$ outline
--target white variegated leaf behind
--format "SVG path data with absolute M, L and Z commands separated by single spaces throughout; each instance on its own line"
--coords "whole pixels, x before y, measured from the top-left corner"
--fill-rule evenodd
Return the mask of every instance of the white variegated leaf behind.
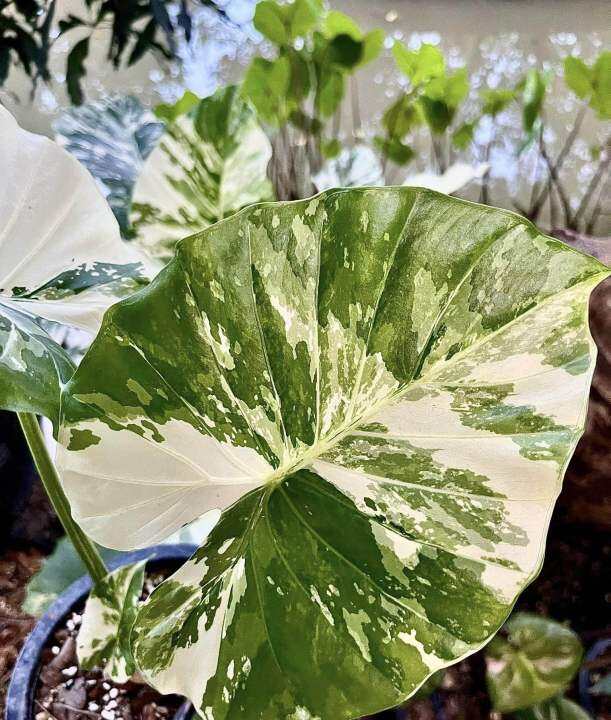
M 100 325 L 103 313 L 109 305 L 143 286 L 151 276 L 153 269 L 139 252 L 122 242 L 115 219 L 88 172 L 69 154 L 47 138 L 24 131 L 5 108 L 0 107 L 0 317 L 0 407 L 13 410 L 26 410 L 43 413 L 56 422 L 59 388 L 71 375 L 72 362 L 37 324 L 37 319 L 42 318 L 70 325 L 95 333 Z
M 190 234 L 194 233 L 250 204 L 272 198 L 271 184 L 267 178 L 267 166 L 271 156 L 271 144 L 257 121 L 255 113 L 240 96 L 237 87 L 228 87 L 203 100 L 187 114 L 167 123 L 165 133 L 145 163 L 134 188 L 131 220 L 138 242 L 151 256 L 166 261 L 171 258 L 177 241 Z

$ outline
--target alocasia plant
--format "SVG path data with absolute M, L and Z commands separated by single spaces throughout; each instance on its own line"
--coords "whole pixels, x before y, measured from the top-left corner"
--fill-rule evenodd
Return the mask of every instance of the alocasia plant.
M 518 711 L 511 716 L 516 720 L 592 720 L 589 714 L 574 702 L 564 697 L 560 696 L 523 710 Z
M 63 394 L 60 463 L 65 488 L 81 526 L 101 544 L 121 549 L 151 544 L 213 507 L 226 509 L 192 560 L 156 589 L 138 613 L 132 634 L 134 659 L 141 674 L 161 691 L 186 694 L 203 718 L 350 718 L 395 704 L 414 692 L 432 673 L 483 646 L 503 623 L 519 593 L 539 571 L 548 522 L 568 459 L 582 431 L 595 350 L 586 323 L 589 293 L 609 273 L 602 264 L 542 234 L 516 215 L 415 188 L 333 189 L 307 201 L 255 205 L 179 243 L 173 260 L 146 289 L 108 310 L 102 329 Z
M 131 218 L 137 241 L 150 254 L 165 261 L 171 257 L 175 243 L 186 235 L 200 230 L 249 204 L 272 198 L 271 184 L 267 178 L 267 166 L 271 156 L 271 146 L 252 109 L 240 96 L 236 87 L 227 87 L 216 92 L 213 96 L 186 106 L 187 111 L 171 119 L 165 106 L 166 131 L 146 162 L 135 185 Z

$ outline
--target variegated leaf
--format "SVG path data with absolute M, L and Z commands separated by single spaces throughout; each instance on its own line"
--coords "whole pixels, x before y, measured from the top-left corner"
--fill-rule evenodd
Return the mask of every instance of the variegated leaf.
M 308 201 L 256 205 L 180 243 L 174 260 L 144 292 L 108 311 L 102 330 L 65 392 L 60 458 L 66 492 L 82 527 L 103 544 L 121 549 L 153 543 L 212 506 L 227 508 L 194 558 L 155 591 L 137 618 L 135 654 L 140 670 L 160 691 L 186 694 L 205 718 L 350 718 L 397 703 L 416 690 L 430 674 L 481 647 L 503 623 L 518 594 L 540 569 L 547 526 L 565 467 L 582 430 L 594 353 L 586 321 L 589 292 L 609 272 L 599 263 L 544 235 L 518 216 L 415 188 L 332 190 Z
M 60 387 L 72 374 L 72 363 L 64 351 L 54 343 L 36 321 L 41 317 L 96 332 L 107 306 L 143 285 L 148 270 L 140 254 L 123 243 L 111 212 L 86 170 L 66 152 L 48 139 L 22 130 L 8 112 L 0 106 L 0 292 L 0 408 L 39 412 L 56 421 Z
M 81 626 L 77 639 L 77 654 L 81 668 L 88 670 L 99 668 L 103 669 L 105 676 L 118 683 L 125 683 L 134 674 L 136 669 L 132 653 L 130 638 L 144 582 L 145 561 L 123 566 L 108 574 L 103 584 L 92 590 L 86 603 Z
M 266 173 L 271 154 L 271 144 L 257 122 L 255 113 L 239 95 L 237 87 L 228 87 L 203 100 L 187 114 L 180 115 L 174 122 L 168 122 L 166 132 L 144 166 L 134 190 L 132 224 L 138 240 L 148 253 L 165 261 L 172 256 L 176 242 L 187 235 L 198 231 L 251 203 L 271 199 L 272 191 Z
M 124 237 L 131 237 L 129 217 L 133 187 L 141 171 L 144 162 L 155 146 L 164 129 L 163 124 L 155 120 L 150 110 L 146 110 L 137 98 L 130 96 L 114 96 L 68 109 L 54 124 L 57 141 L 86 167 L 98 183 L 118 222 Z

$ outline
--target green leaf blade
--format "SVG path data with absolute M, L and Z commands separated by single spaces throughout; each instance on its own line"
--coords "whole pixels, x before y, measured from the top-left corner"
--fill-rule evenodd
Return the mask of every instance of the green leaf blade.
M 564 60 L 564 78 L 567 85 L 575 94 L 578 98 L 583 99 L 587 98 L 593 91 L 592 74 L 590 69 L 581 58 L 569 56 Z
M 281 7 L 275 0 L 266 0 L 257 4 L 254 17 L 254 27 L 266 38 L 279 45 L 283 45 L 287 42 L 289 38 L 284 20 L 284 14 Z

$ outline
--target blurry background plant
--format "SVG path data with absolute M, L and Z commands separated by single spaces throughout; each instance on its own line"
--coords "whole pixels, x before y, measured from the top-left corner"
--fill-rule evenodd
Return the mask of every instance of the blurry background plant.
M 31 87 L 56 87 L 64 81 L 73 103 L 84 101 L 87 71 L 94 71 L 101 46 L 110 67 L 121 68 L 153 56 L 162 64 L 149 75 L 155 83 L 167 78 L 164 94 L 172 104 L 181 97 L 179 74 L 188 72 L 190 86 L 201 98 L 214 91 L 216 71 L 208 73 L 205 54 L 217 57 L 217 65 L 233 53 L 246 68 L 240 82 L 273 146 L 269 173 L 276 199 L 299 198 L 334 184 L 423 184 L 452 193 L 470 184 L 466 196 L 481 202 L 505 205 L 560 233 L 606 234 L 609 221 L 605 201 L 609 169 L 609 140 L 603 125 L 610 117 L 610 53 L 602 52 L 586 61 L 576 55 L 583 49 L 568 36 L 557 37 L 565 88 L 578 106 L 564 137 L 558 123 L 557 66 L 529 56 L 520 78 L 511 46 L 504 63 L 485 77 L 451 47 L 444 49 L 436 33 L 405 35 L 395 30 L 390 38 L 382 29 L 363 31 L 352 18 L 322 0 L 296 0 L 292 3 L 273 0 L 187 0 L 172 3 L 154 0 L 117 3 L 94 0 L 60 4 L 29 0 L 0 5 L 0 82 L 13 89 L 9 74 L 18 67 L 31 79 Z M 109 146 L 108 137 L 100 145 L 120 160 L 112 178 L 102 179 L 113 207 L 118 207 L 127 169 L 121 152 Z M 109 112 L 107 128 L 133 121 L 134 101 L 124 101 L 124 109 Z M 397 76 L 367 70 L 381 55 L 395 63 Z M 388 106 L 380 109 L 379 92 L 371 83 L 387 85 Z M 52 71 L 55 50 L 65 54 L 64 72 Z M 520 136 L 507 131 L 519 114 L 523 117 Z M 67 122 L 60 116 L 55 125 L 63 136 Z M 398 13 L 387 12 L 386 23 L 394 23 Z M 129 233 L 127 217 L 119 217 L 124 232 Z M 377 112 L 369 99 L 375 89 Z M 87 126 L 87 111 L 78 117 Z M 409 176 L 401 170 L 411 164 Z
M 384 33 L 378 29 L 364 34 L 352 19 L 339 11 L 327 11 L 321 0 L 295 0 L 294 4 L 282 5 L 274 0 L 264 0 L 257 5 L 254 17 L 254 26 L 273 46 L 274 58 L 270 60 L 260 56 L 254 58 L 246 72 L 242 91 L 252 102 L 262 120 L 274 128 L 274 151 L 271 172 L 277 199 L 297 199 L 313 194 L 312 174 L 320 170 L 323 158 L 334 158 L 340 154 L 342 147 L 339 137 L 341 119 L 340 106 L 346 94 L 346 88 L 358 69 L 377 58 L 382 48 Z
M 65 72 L 66 84 L 71 101 L 77 105 L 83 103 L 83 91 L 81 81 L 86 72 L 85 63 L 89 55 L 91 39 L 95 30 L 102 25 L 111 29 L 106 58 L 117 68 L 124 64 L 131 66 L 148 53 L 155 53 L 166 59 L 175 58 L 177 37 L 180 32 L 189 41 L 192 27 L 191 8 L 193 4 L 208 6 L 226 18 L 225 12 L 215 0 L 180 0 L 173 20 L 164 0 L 123 0 L 116 2 L 109 0 L 84 0 L 79 15 L 63 11 L 63 3 L 52 0 L 0 0 L 0 86 L 4 83 L 13 67 L 20 67 L 31 80 L 33 91 L 39 81 L 51 82 L 49 64 L 51 48 L 56 41 L 72 31 L 79 29 L 84 31 L 73 45 L 67 57 Z

